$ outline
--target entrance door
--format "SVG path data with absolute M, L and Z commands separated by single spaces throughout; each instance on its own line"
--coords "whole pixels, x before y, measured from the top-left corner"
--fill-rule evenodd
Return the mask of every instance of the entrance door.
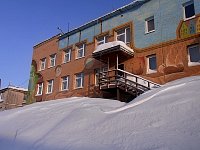
M 118 69 L 123 70 L 124 70 L 125 66 L 124 68 L 124 64 L 119 64 L 118 67 Z M 118 74 L 120 76 L 124 77 L 124 73 L 119 71 Z

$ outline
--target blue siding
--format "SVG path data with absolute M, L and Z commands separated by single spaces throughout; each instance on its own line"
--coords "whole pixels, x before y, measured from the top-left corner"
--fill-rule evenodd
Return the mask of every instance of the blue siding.
M 179 23 L 183 18 L 183 9 L 182 4 L 183 4 L 189 1 L 190 0 L 150 0 L 150 1 L 143 4 L 135 7 L 130 10 L 123 12 L 123 16 L 120 14 L 102 22 L 102 30 L 103 32 L 108 31 L 113 29 L 113 28 L 125 23 L 132 21 L 134 25 L 134 31 L 132 37 L 133 35 L 134 43 L 136 48 L 144 48 L 152 45 L 153 44 L 159 44 L 159 43 L 175 39 L 176 37 L 176 31 Z M 81 41 L 87 39 L 89 43 L 93 41 L 93 37 L 99 34 L 100 34 L 100 25 L 98 22 L 97 24 L 81 31 Z M 155 32 L 150 33 L 146 34 L 145 31 L 145 19 L 150 18 L 148 17 L 154 16 L 155 24 Z M 69 45 L 75 44 L 75 43 L 79 42 L 79 32 L 74 34 L 69 37 Z M 198 14 L 200 13 L 200 0 L 194 0 L 195 8 L 195 13 Z M 67 46 L 67 39 L 63 39 L 59 41 L 59 48 L 63 48 Z

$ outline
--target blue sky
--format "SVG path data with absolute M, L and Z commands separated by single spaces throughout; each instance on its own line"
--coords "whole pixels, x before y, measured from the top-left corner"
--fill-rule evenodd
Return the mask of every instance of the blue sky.
M 58 26 L 65 32 L 67 31 L 68 21 L 70 25 L 70 30 L 96 18 L 101 16 L 114 10 L 124 5 L 129 4 L 133 0 L 1 0 L 0 9 L 0 65 L 0 78 L 2 81 L 2 87 L 7 87 L 9 83 L 18 86 L 27 87 L 29 78 L 30 67 L 32 56 L 32 51 L 34 45 L 59 33 Z

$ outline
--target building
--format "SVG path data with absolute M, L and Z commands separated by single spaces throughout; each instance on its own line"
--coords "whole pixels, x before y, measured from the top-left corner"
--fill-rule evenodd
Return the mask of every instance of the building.
M 22 107 L 26 102 L 27 94 L 28 90 L 26 89 L 14 86 L 9 86 L 6 88 L 0 89 L 0 110 L 11 109 L 19 107 Z
M 123 101 L 127 101 L 137 95 L 155 86 L 180 78 L 200 74 L 200 9 L 199 0 L 136 0 L 131 3 L 81 26 L 73 30 L 62 35 L 57 35 L 34 46 L 32 62 L 31 73 L 29 88 L 31 101 L 42 101 L 67 97 L 76 96 L 103 97 L 108 98 L 119 99 Z

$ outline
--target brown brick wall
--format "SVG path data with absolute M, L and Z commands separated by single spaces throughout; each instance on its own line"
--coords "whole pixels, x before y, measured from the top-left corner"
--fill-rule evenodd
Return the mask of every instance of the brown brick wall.
M 94 85 L 94 69 L 99 68 L 105 65 L 96 60 L 92 59 L 92 52 L 94 51 L 96 43 L 95 42 L 91 43 L 87 43 L 87 40 L 84 41 L 86 45 L 85 57 L 80 59 L 75 59 L 76 51 L 76 45 L 70 45 L 72 48 L 71 61 L 67 63 L 63 64 L 62 62 L 63 58 L 63 50 L 58 50 L 58 39 L 54 37 L 54 38 L 36 47 L 34 47 L 33 58 L 36 62 L 39 69 L 39 63 L 42 58 L 46 57 L 49 63 L 49 56 L 55 53 L 57 54 L 56 59 L 56 66 L 51 68 L 47 68 L 47 62 L 46 65 L 46 69 L 42 71 L 37 71 L 42 75 L 44 84 L 43 89 L 43 96 L 36 96 L 37 101 L 56 99 L 67 97 L 78 96 L 101 97 L 102 93 Z M 189 67 L 188 65 L 187 46 L 196 43 L 200 43 L 200 38 L 198 34 L 196 36 L 182 40 L 178 39 L 173 40 L 166 43 L 161 43 L 153 47 L 142 49 L 135 49 L 133 43 L 133 38 L 131 44 L 134 49 L 135 53 L 134 57 L 123 62 L 126 71 L 139 75 L 145 78 L 161 84 L 180 78 L 188 76 L 196 75 L 200 75 L 200 65 L 198 66 Z M 151 55 L 156 53 L 157 61 L 157 73 L 147 74 L 146 70 L 147 62 L 146 56 Z M 75 74 L 80 72 L 84 72 L 84 87 L 81 89 L 74 89 L 75 81 Z M 69 90 L 67 91 L 60 91 L 61 77 L 65 76 L 70 75 Z M 47 81 L 53 78 L 54 82 L 53 93 L 50 94 L 46 94 Z M 110 60 L 111 68 L 115 68 L 114 67 L 116 60 L 114 56 Z M 58 77 L 55 72 L 57 66 L 61 66 L 61 73 Z M 107 32 L 110 33 L 108 41 L 113 41 L 115 38 L 113 32 Z M 86 63 L 89 60 L 91 60 L 91 64 Z

